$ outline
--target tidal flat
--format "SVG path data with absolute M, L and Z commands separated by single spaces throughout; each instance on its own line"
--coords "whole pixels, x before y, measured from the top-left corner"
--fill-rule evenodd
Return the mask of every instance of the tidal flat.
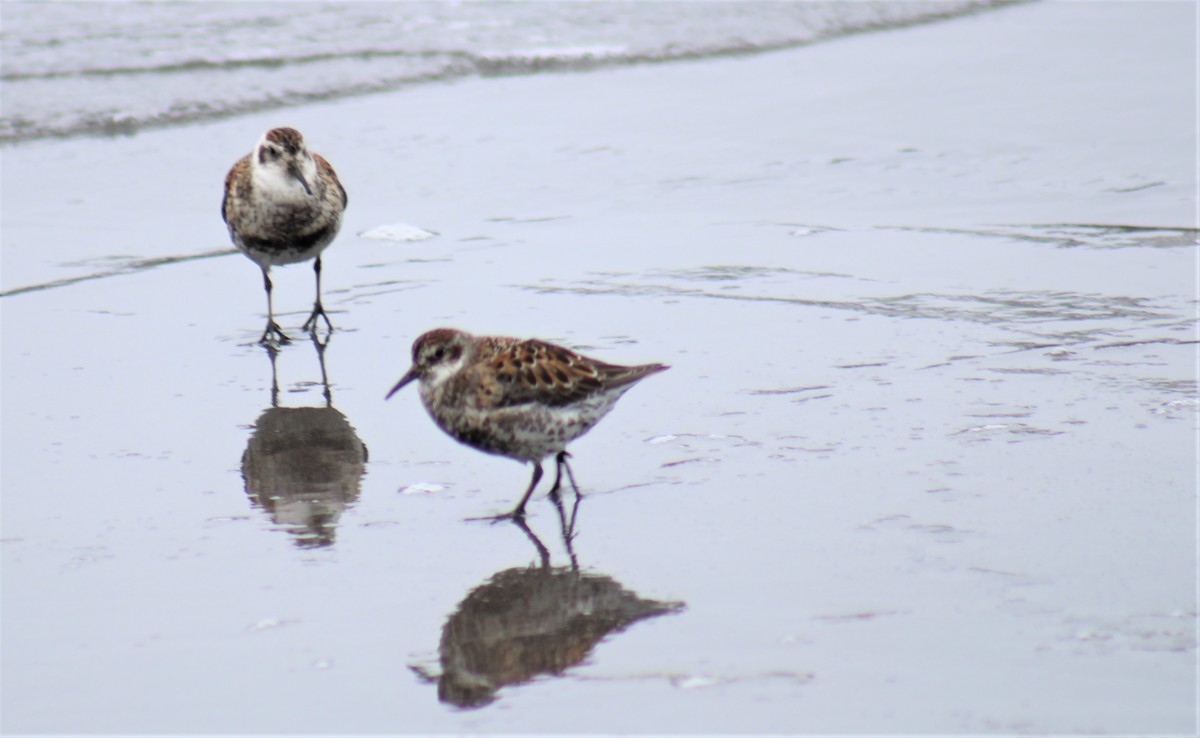
M 769 53 L 594 71 L 460 80 L 112 137 L 33 141 L 3 149 L 3 216 L 2 727 L 6 734 L 1062 733 L 1155 734 L 1196 731 L 1197 294 L 1195 5 L 1182 3 L 1036 3 Z M 382 399 L 408 366 L 411 340 L 437 325 L 552 340 L 614 363 L 666 362 L 672 369 L 637 386 L 571 452 L 583 499 L 531 499 L 527 528 L 464 521 L 509 509 L 527 484 L 528 468 L 459 446 L 435 428 L 412 391 Z M 293 125 L 333 164 L 350 195 L 345 226 L 324 257 L 325 305 L 337 330 L 316 344 L 299 332 L 313 295 L 308 265 L 274 269 L 276 319 L 298 339 L 274 355 L 257 345 L 264 305 L 259 270 L 231 247 L 219 215 L 223 175 L 269 126 Z

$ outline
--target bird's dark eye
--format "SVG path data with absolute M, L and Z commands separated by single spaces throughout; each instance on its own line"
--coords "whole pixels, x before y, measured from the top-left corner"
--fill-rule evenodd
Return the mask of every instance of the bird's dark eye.
M 441 361 L 445 354 L 444 348 L 439 347 L 434 351 L 433 356 L 434 361 Z

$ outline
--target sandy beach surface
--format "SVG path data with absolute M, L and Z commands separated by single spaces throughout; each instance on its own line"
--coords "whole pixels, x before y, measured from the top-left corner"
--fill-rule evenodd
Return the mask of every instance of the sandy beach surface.
M 4 734 L 577 734 L 1194 734 L 1197 729 L 1197 364 L 1196 5 L 1189 2 L 1022 3 L 946 21 L 754 55 L 570 73 L 459 80 L 117 137 L 32 141 L 3 149 L 2 717 Z M 529 530 L 463 520 L 509 509 L 528 481 L 528 468 L 457 445 L 434 427 L 411 388 L 384 403 L 417 335 L 439 325 L 555 340 L 614 363 L 667 362 L 572 449 L 582 497 L 569 546 L 557 508 L 539 493 L 530 504 Z M 272 361 L 257 341 L 265 307 L 258 269 L 232 250 L 218 209 L 224 172 L 269 126 L 294 125 L 337 169 L 351 199 L 342 233 L 325 256 L 326 305 L 337 328 L 324 348 L 297 339 Z M 279 321 L 298 338 L 313 295 L 309 266 L 274 270 Z

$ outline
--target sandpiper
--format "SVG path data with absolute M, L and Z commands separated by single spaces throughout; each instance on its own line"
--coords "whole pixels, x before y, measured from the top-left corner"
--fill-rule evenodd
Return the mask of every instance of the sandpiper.
M 645 377 L 669 368 L 659 363 L 623 367 L 586 357 L 559 346 L 539 340 L 471 335 L 448 327 L 426 332 L 412 344 L 413 365 L 387 394 L 388 398 L 416 379 L 424 406 L 440 428 L 456 440 L 478 450 L 533 464 L 532 481 L 513 511 L 493 519 L 524 518 L 524 507 L 543 474 L 541 460 L 555 454 L 557 475 L 550 495 L 557 495 L 564 466 L 578 495 L 573 475 L 567 461 L 566 445 L 589 431 L 633 385 Z
M 222 214 L 236 247 L 261 268 L 268 302 L 268 321 L 260 343 L 289 342 L 288 337 L 273 319 L 271 266 L 296 263 L 315 258 L 316 294 L 313 310 L 302 328 L 316 332 L 318 317 L 323 318 L 329 330 L 333 328 L 321 302 L 321 253 L 334 239 L 340 227 L 348 197 L 334 170 L 323 157 L 307 149 L 302 134 L 293 128 L 273 128 L 263 134 L 252 153 L 240 159 L 226 175 Z

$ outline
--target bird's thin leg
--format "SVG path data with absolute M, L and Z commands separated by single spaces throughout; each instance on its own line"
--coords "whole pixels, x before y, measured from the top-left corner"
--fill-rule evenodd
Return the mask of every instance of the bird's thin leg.
M 534 460 L 533 464 L 534 468 L 530 485 L 519 502 L 510 515 L 510 517 L 517 518 L 523 518 L 525 505 L 539 482 L 543 474 L 543 470 L 540 462 Z
M 511 512 L 493 516 L 474 518 L 468 518 L 468 520 L 487 520 L 494 523 L 501 520 L 516 519 L 523 519 L 525 514 L 524 507 L 541 478 L 543 474 L 543 470 L 540 462 L 533 461 L 534 469 L 530 485 L 517 505 Z
M 561 486 L 562 474 L 563 468 L 566 467 L 569 480 L 574 491 L 577 497 L 580 495 L 579 490 L 575 482 L 572 471 L 567 463 L 567 459 L 572 457 L 566 450 L 559 452 L 556 456 L 556 476 L 554 484 L 549 493 L 550 499 L 558 499 Z
M 576 483 L 571 469 L 567 460 L 571 455 L 564 450 L 556 456 L 556 479 L 549 495 L 559 514 L 562 533 L 569 552 L 574 536 L 574 527 L 581 498 L 581 494 Z M 564 466 L 567 470 L 568 478 L 575 493 L 575 500 L 570 517 L 566 516 L 559 491 L 561 486 L 562 472 Z
M 556 460 L 558 465 L 565 467 L 573 490 L 577 498 L 581 496 L 581 494 L 574 478 L 573 473 L 567 461 L 571 456 L 568 452 L 563 451 L 558 454 Z M 561 467 L 558 472 L 561 476 Z
M 263 265 L 262 270 L 268 305 L 268 319 L 266 328 L 259 342 L 260 344 L 267 345 L 277 342 L 287 344 L 290 340 L 287 336 L 273 319 L 273 305 L 272 296 L 273 286 L 269 276 L 269 266 Z
M 565 537 L 567 530 L 567 520 L 561 496 L 557 491 L 557 486 L 549 492 L 549 497 L 554 504 L 560 520 L 560 526 Z
M 309 317 L 302 326 L 305 330 L 315 333 L 317 328 L 317 317 L 323 318 L 330 333 L 333 331 L 333 326 L 323 307 L 321 299 L 321 282 L 322 262 L 319 255 L 315 258 L 314 264 L 314 268 L 316 288 L 316 293 L 314 305 L 312 312 Z
M 549 498 L 561 507 L 560 502 L 560 495 L 559 491 L 561 486 L 563 461 L 563 455 L 567 452 L 563 451 L 556 456 L 556 476 L 553 484 L 548 494 Z

